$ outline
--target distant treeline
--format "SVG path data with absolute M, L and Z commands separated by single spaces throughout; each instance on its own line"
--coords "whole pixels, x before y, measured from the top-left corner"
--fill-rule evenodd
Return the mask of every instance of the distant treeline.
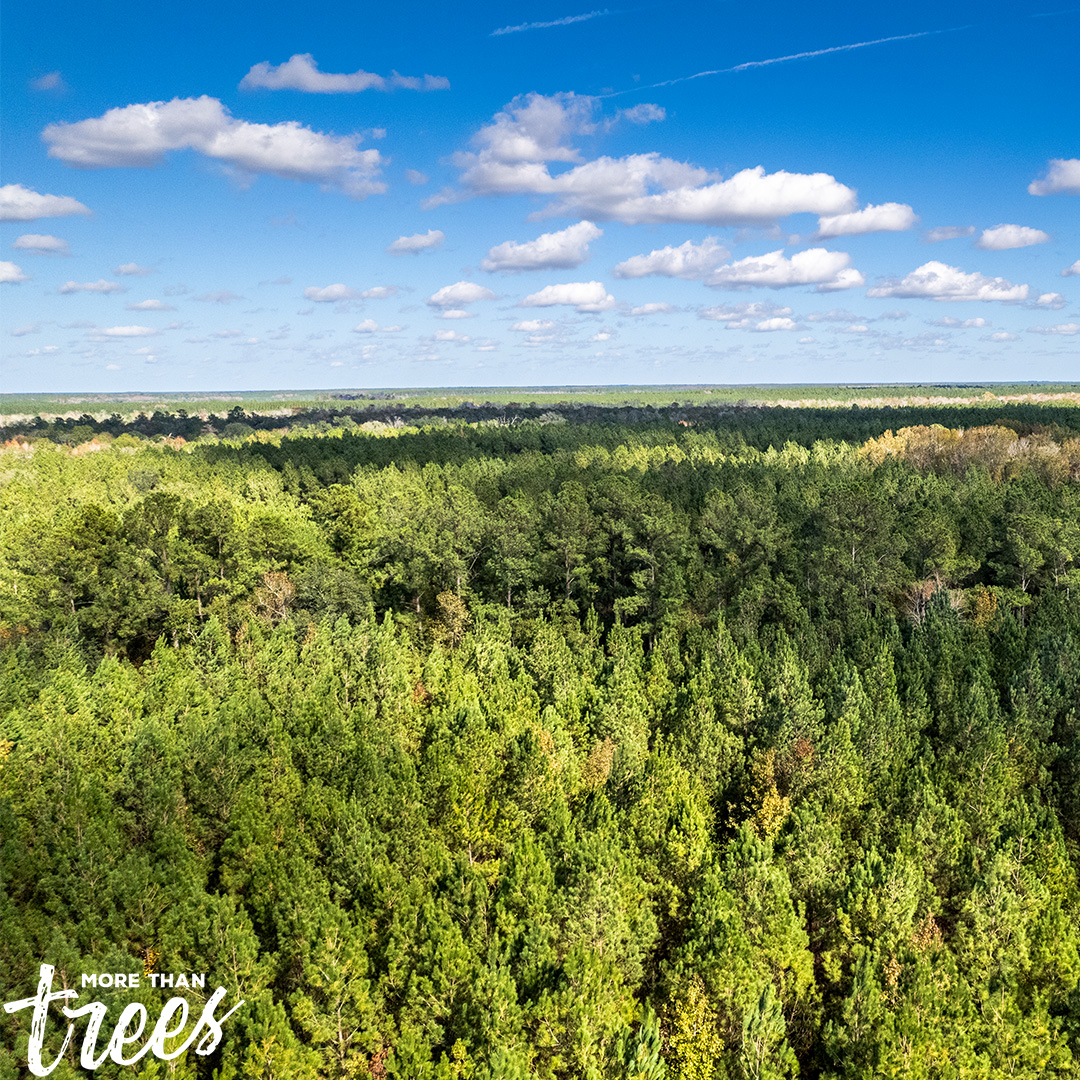
M 261 432 L 329 431 L 339 427 L 349 430 L 368 424 L 417 427 L 485 423 L 501 425 L 570 423 L 592 427 L 690 427 L 719 433 L 741 444 L 761 449 L 791 441 L 807 446 L 824 439 L 860 442 L 898 428 L 935 425 L 972 427 L 1000 424 L 1022 434 L 1044 433 L 1060 439 L 1080 435 L 1080 408 L 1026 403 L 983 405 L 888 406 L 879 408 L 798 408 L 747 404 L 690 405 L 674 400 L 667 406 L 593 405 L 576 401 L 553 401 L 544 405 L 490 402 L 442 407 L 385 403 L 370 399 L 366 405 L 294 409 L 287 415 L 246 411 L 238 405 L 223 415 L 193 416 L 186 411 L 141 413 L 130 419 L 116 413 L 103 420 L 86 413 L 77 418 L 35 419 L 26 423 L 0 425 L 0 438 L 36 438 L 74 446 L 102 435 L 195 440 L 201 437 L 239 439 Z

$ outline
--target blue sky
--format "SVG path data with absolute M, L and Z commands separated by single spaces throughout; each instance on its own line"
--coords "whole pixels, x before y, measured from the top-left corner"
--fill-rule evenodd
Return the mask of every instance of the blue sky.
M 3 46 L 4 142 L 1 239 L 3 387 L 7 392 L 706 382 L 711 383 L 1080 379 L 1080 8 L 976 3 L 933 5 L 666 3 L 608 7 L 572 3 L 267 6 L 196 2 L 164 8 L 117 0 L 107 5 L 7 6 Z

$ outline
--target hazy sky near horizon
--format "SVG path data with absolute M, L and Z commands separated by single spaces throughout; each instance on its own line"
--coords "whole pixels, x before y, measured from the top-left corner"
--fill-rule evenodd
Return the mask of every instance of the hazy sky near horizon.
M 3 389 L 12 392 L 486 385 L 1080 379 L 1080 6 L 991 3 L 827 4 L 644 3 L 605 7 L 573 2 L 381 5 L 196 2 L 163 8 L 121 0 L 98 6 L 61 1 L 47 9 L 8 5 L 3 38 L 4 151 L 0 196 Z

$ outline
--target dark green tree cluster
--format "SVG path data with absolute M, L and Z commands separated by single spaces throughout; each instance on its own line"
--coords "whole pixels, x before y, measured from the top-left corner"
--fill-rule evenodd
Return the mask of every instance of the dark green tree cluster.
M 1080 520 L 1080 491 L 1061 432 L 909 430 L 855 445 L 835 439 L 802 445 L 794 412 L 783 438 L 761 449 L 737 434 L 670 424 L 443 424 L 177 447 L 115 444 L 89 454 L 39 441 L 0 454 L 4 531 L 0 573 L 0 1001 L 31 996 L 43 961 L 69 986 L 85 971 L 196 971 L 243 1001 L 213 1056 L 101 1066 L 96 1075 L 228 1080 L 371 1078 L 375 1080 L 685 1080 L 1074 1077 L 1080 1072 Z M 29 1020 L 0 1014 L 0 1078 L 23 1077 Z M 124 1001 L 142 1000 L 154 1015 L 173 991 L 96 991 L 114 1021 Z M 80 1076 L 77 1043 L 52 1076 Z M 51 1020 L 48 1061 L 64 1030 Z

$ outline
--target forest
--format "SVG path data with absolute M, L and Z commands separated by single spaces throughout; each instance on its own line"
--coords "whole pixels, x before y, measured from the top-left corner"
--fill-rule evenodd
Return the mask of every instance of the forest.
M 689 405 L 401 408 L 340 402 L 286 417 L 245 413 L 38 420 L 0 431 L 0 1003 L 33 996 L 43 962 L 70 988 L 87 972 L 208 972 L 192 1008 L 220 984 L 238 1002 L 213 1053 L 100 1065 L 93 1075 L 202 1080 L 864 1080 L 871 1077 L 959 1080 L 1080 1076 L 1080 605 L 1080 408 L 1045 404 L 810 409 Z M 26 1077 L 29 1013 L 0 1013 L 0 1080 Z M 174 991 L 142 983 L 138 989 L 95 989 L 112 1022 L 129 1001 L 157 1015 Z M 79 1033 L 62 1053 L 52 1077 L 80 1078 Z M 55 1005 L 46 1030 L 46 1062 L 60 1054 L 66 1028 Z

